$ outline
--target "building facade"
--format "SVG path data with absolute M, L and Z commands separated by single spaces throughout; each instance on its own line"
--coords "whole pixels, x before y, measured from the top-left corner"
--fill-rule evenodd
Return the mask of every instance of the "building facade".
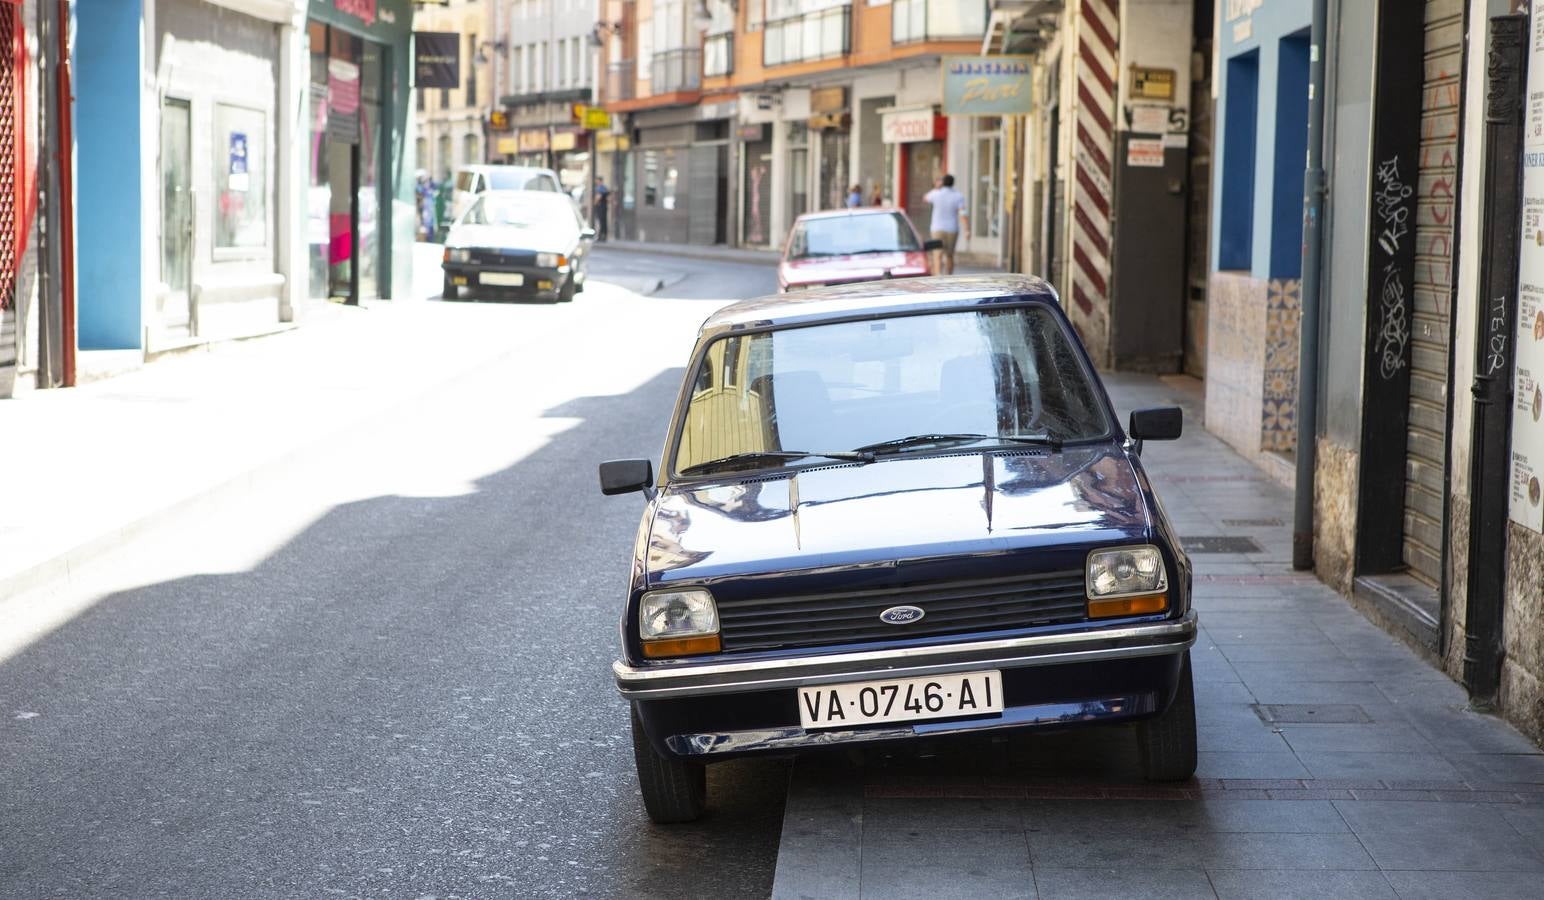
M 942 115 L 942 58 L 979 52 L 986 21 L 985 5 L 919 0 L 890 3 L 831 0 L 756 0 L 740 3 L 669 0 L 607 0 L 601 18 L 602 64 L 606 73 L 601 100 L 616 120 L 602 147 L 610 149 L 609 167 L 620 183 L 619 231 L 637 240 L 779 248 L 794 219 L 804 212 L 841 207 L 854 184 L 867 205 L 900 205 L 926 233 L 931 213 L 923 198 L 938 177 L 949 172 L 969 200 L 970 229 L 959 242 L 962 253 L 993 263 L 1004 259 L 1000 121 Z
M 494 28 L 494 0 L 454 0 L 446 5 L 422 7 L 414 24 L 415 31 L 453 34 L 459 46 L 458 86 L 451 88 L 420 88 L 415 92 L 416 144 L 418 167 L 435 180 L 450 179 L 458 166 L 487 162 L 489 153 L 491 113 L 497 101 L 498 86 L 492 78 L 495 58 L 505 45 Z
M 492 0 L 495 32 L 501 36 L 493 76 L 499 91 L 499 104 L 505 115 L 505 129 L 494 134 L 491 156 L 494 161 L 554 168 L 564 189 L 577 198 L 585 196 L 591 172 L 592 137 L 573 117 L 573 105 L 592 103 L 597 79 L 597 44 L 600 40 L 600 4 L 593 0 Z

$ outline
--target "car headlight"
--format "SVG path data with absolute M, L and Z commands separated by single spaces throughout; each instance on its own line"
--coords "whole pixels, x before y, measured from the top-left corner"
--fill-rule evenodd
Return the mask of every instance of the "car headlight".
M 447 248 L 445 252 L 445 257 L 447 261 L 455 263 L 465 263 L 470 261 L 470 250 L 463 248 Z
M 567 260 L 563 254 L 549 253 L 538 253 L 536 257 L 536 266 L 543 268 L 557 268 L 567 265 Z
M 1094 551 L 1088 555 L 1086 566 L 1086 592 L 1090 618 L 1154 613 L 1168 609 L 1166 569 L 1160 551 L 1155 546 L 1145 545 Z
M 716 652 L 720 649 L 719 622 L 715 601 L 706 589 L 652 591 L 643 595 L 639 605 L 639 632 L 645 656 L 656 657 Z

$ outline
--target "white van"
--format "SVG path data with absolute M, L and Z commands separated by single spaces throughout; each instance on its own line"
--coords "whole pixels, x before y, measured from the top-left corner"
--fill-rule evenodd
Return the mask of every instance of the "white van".
M 458 220 L 480 193 L 489 190 L 526 190 L 562 192 L 557 174 L 551 169 L 521 166 L 476 164 L 458 167 L 455 174 L 452 204 L 452 220 Z

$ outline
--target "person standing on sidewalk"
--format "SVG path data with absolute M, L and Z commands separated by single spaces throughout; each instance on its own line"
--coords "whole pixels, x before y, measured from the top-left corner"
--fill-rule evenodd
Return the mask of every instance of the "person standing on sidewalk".
M 856 184 L 851 187 L 846 200 L 846 206 L 850 209 L 856 209 L 862 205 L 862 195 L 860 186 Z
M 933 274 L 954 274 L 955 253 L 960 232 L 967 223 L 964 196 L 953 187 L 954 181 L 952 174 L 945 174 L 935 184 L 935 188 L 927 193 L 924 198 L 932 207 L 930 231 L 932 239 L 940 241 L 942 246 L 932 267 Z
M 610 190 L 605 183 L 603 177 L 596 175 L 595 182 L 593 204 L 594 223 L 597 235 L 596 240 L 602 242 L 606 241 L 608 236 L 608 222 Z

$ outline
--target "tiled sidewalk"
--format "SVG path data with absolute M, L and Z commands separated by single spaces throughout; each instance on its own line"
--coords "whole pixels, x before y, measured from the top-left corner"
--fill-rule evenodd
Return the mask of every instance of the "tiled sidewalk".
M 1175 527 L 1191 547 L 1202 633 L 1192 653 L 1197 693 L 1200 759 L 1196 781 L 1178 786 L 1150 786 L 1140 779 L 1133 740 L 1115 728 L 1030 736 L 1007 743 L 944 743 L 917 751 L 800 759 L 790 789 L 774 890 L 775 898 L 1218 897 L 1536 898 L 1544 893 L 1544 754 L 1500 720 L 1466 711 L 1463 690 L 1363 617 L 1327 586 L 1290 570 L 1291 494 L 1203 430 L 1193 387 L 1182 382 L 1116 375 L 1107 382 L 1119 410 L 1178 402 L 1186 406 L 1186 437 L 1177 444 L 1149 444 L 1143 458 Z M 1255 547 L 1229 546 L 1196 538 L 1247 538 Z

